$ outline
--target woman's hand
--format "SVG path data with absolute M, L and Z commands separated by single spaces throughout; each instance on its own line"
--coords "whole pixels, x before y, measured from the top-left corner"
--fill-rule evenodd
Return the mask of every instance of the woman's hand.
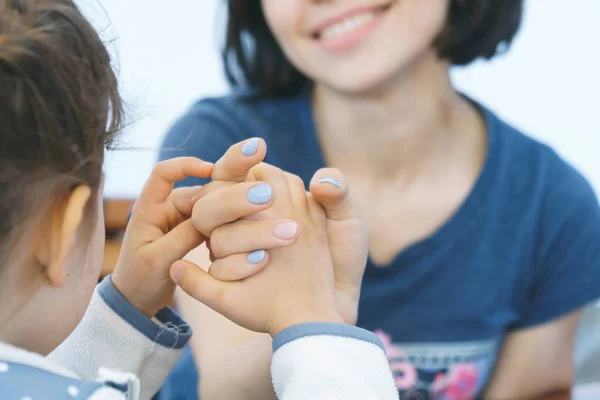
M 294 245 L 260 252 L 265 256 L 269 256 L 269 266 L 259 273 L 235 282 L 223 282 L 192 263 L 185 261 L 177 261 L 171 269 L 171 276 L 185 292 L 243 327 L 259 332 L 267 332 L 273 336 L 287 327 L 306 322 L 343 322 L 337 307 L 334 273 L 326 231 L 327 221 L 322 207 L 307 194 L 302 179 L 265 164 L 253 167 L 245 179 L 249 182 L 260 181 L 268 183 L 273 190 L 274 203 L 271 207 L 270 219 L 295 221 L 301 234 Z M 210 271 L 228 269 L 239 262 L 240 258 L 238 254 L 233 253 L 222 258 L 215 259 Z M 240 225 L 239 230 L 249 236 L 257 235 L 249 226 Z M 217 248 L 211 239 L 212 253 L 225 251 Z M 258 213 L 251 216 L 254 221 L 264 222 L 264 218 L 259 218 Z M 225 189 L 221 188 L 212 193 L 219 193 Z M 196 204 L 198 208 L 201 200 Z
M 359 206 L 350 193 L 342 173 L 336 169 L 326 168 L 317 171 L 310 183 L 310 193 L 305 193 L 311 201 L 315 201 L 323 207 L 327 218 L 326 229 L 334 271 L 338 310 L 346 324 L 356 324 L 360 290 L 368 253 L 366 228 Z M 262 139 L 255 138 L 232 146 L 216 164 L 211 174 L 212 182 L 204 186 L 199 196 L 204 196 L 240 182 L 251 181 L 255 178 L 247 172 L 251 169 L 250 163 L 244 163 L 244 148 L 252 148 L 256 157 L 263 159 L 266 154 L 266 145 Z M 230 256 L 241 251 L 265 250 L 255 243 L 244 241 L 251 247 L 242 247 L 217 230 L 207 243 L 212 261 Z M 276 222 L 279 217 L 270 209 L 244 217 L 244 220 Z M 196 207 L 199 212 L 195 219 L 198 228 L 208 236 L 212 235 L 209 229 L 203 228 L 202 225 L 210 225 L 201 212 L 202 208 L 200 200 Z M 222 262 L 210 267 L 211 275 L 221 277 L 220 273 L 216 272 L 216 268 L 228 268 Z M 248 236 L 261 237 L 251 231 L 250 225 L 247 225 Z M 237 166 L 229 169 L 225 166 Z

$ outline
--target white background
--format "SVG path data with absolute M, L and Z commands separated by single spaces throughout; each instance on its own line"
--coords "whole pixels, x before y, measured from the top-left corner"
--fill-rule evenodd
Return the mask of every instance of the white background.
M 111 46 L 117 57 L 122 88 L 128 104 L 131 124 L 126 133 L 122 145 L 137 148 L 129 151 L 121 150 L 109 155 L 106 167 L 107 177 L 105 195 L 115 197 L 131 197 L 137 195 L 152 167 L 161 138 L 167 128 L 195 100 L 203 96 L 227 93 L 218 55 L 224 20 L 224 0 L 85 0 L 79 0 L 86 12 L 103 32 L 105 39 L 115 39 Z M 489 106 L 506 119 L 532 135 L 550 144 L 582 171 L 600 193 L 600 133 L 596 116 L 600 110 L 600 0 L 526 0 L 525 23 L 511 51 L 492 63 L 477 63 L 466 69 L 454 71 L 454 78 L 459 88 Z

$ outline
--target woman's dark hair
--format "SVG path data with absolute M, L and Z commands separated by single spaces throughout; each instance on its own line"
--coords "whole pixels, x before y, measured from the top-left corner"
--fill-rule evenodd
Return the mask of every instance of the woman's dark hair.
M 285 96 L 297 94 L 305 85 L 307 78 L 288 61 L 269 29 L 259 0 L 228 0 L 228 23 L 224 48 L 222 54 L 226 74 L 229 81 L 235 88 L 243 87 L 252 89 L 265 96 Z M 448 20 L 435 45 L 441 58 L 447 59 L 454 65 L 465 65 L 479 58 L 490 59 L 500 51 L 508 48 L 519 28 L 522 18 L 523 0 L 450 0 Z
M 88 184 L 96 195 L 101 186 L 104 151 L 112 142 L 121 125 L 122 105 L 115 76 L 107 50 L 96 31 L 85 18 L 72 0 L 0 0 L 0 244 L 1 262 L 9 249 L 4 247 L 15 231 L 62 196 L 67 195 L 80 184 Z M 92 214 L 98 204 L 89 204 L 88 214 Z

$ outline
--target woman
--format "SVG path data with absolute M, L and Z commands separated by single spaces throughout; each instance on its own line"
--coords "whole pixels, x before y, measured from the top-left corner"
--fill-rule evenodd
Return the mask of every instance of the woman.
M 465 65 L 478 58 L 492 58 L 500 47 L 510 44 L 521 22 L 522 0 L 229 0 L 229 18 L 224 58 L 227 74 L 237 91 L 231 96 L 199 101 L 174 126 L 165 137 L 162 159 L 189 154 L 213 161 L 232 143 L 255 136 L 263 137 L 269 145 L 268 162 L 308 180 L 317 169 L 326 166 L 340 168 L 362 204 L 367 221 L 370 255 L 363 283 L 357 325 L 376 332 L 384 342 L 401 398 L 528 398 L 571 386 L 573 341 L 582 306 L 600 297 L 600 247 L 593 242 L 600 234 L 600 211 L 595 194 L 586 180 L 551 149 L 509 126 L 490 110 L 455 91 L 449 76 L 450 65 Z M 179 305 L 197 333 L 191 344 L 203 383 L 198 386 L 202 399 L 273 399 L 269 372 L 271 338 L 247 332 L 209 310 L 182 297 Z M 170 399 L 181 387 L 196 396 L 189 353 L 163 392 Z M 208 251 L 201 249 L 191 256 L 201 265 L 209 266 Z M 355 316 L 348 315 L 345 322 L 353 324 Z

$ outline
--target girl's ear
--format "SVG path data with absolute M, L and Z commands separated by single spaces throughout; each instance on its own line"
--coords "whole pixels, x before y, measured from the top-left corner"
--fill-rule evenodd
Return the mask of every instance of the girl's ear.
M 50 209 L 47 216 L 36 235 L 37 240 L 34 245 L 34 254 L 39 263 L 45 267 L 45 279 L 48 285 L 57 288 L 62 287 L 68 274 L 67 261 L 72 251 L 76 236 L 84 218 L 85 210 L 92 192 L 88 185 L 80 185 L 65 198 Z

